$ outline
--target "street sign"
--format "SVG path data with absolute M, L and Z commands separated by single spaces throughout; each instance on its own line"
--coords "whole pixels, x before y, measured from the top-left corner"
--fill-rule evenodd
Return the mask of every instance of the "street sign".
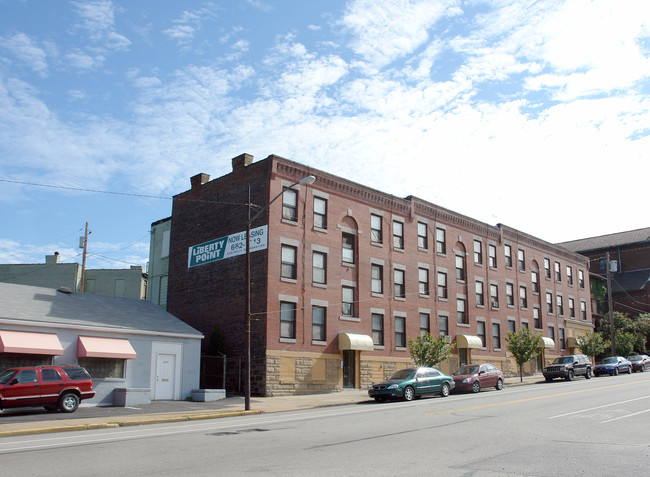
M 246 232 L 244 231 L 207 242 L 189 247 L 188 252 L 188 268 L 244 254 L 246 253 Z M 251 253 L 257 251 L 267 249 L 267 244 L 268 226 L 264 225 L 253 229 L 251 229 L 250 248 Z

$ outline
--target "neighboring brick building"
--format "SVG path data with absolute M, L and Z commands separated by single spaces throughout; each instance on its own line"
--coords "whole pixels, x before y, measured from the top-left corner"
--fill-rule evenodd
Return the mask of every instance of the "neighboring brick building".
M 264 206 L 285 188 L 311 174 L 317 178 L 315 184 L 290 189 L 252 224 L 252 228 L 268 225 L 268 249 L 251 252 L 252 340 L 252 395 L 267 395 L 322 392 L 345 388 L 365 388 L 411 362 L 407 341 L 428 330 L 435 336 L 444 335 L 457 345 L 452 358 L 440 366 L 443 371 L 452 372 L 464 361 L 490 361 L 512 374 L 517 368 L 506 349 L 506 332 L 525 326 L 538 329 L 545 336 L 545 360 L 574 350 L 575 337 L 593 329 L 589 300 L 588 262 L 584 257 L 503 225 L 494 227 L 414 197 L 399 198 L 274 155 L 256 163 L 246 153 L 232 160 L 233 172 L 210 182 L 207 173 L 191 177 L 191 189 L 174 197 L 171 224 L 167 310 L 205 334 L 207 342 L 216 325 L 226 337 L 229 368 L 228 388 L 236 391 L 243 370 L 239 365 L 245 354 L 245 297 L 246 255 L 222 258 L 214 253 L 219 246 L 194 247 L 246 230 L 249 196 L 252 203 Z M 208 261 L 198 266 L 194 252 L 201 252 Z M 530 363 L 529 372 L 543 363 Z

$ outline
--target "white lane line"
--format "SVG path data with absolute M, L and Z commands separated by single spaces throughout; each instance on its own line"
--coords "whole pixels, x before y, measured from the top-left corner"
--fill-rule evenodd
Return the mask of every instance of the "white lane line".
M 637 412 L 614 418 L 609 419 L 604 421 L 599 422 L 602 423 L 607 423 L 621 419 L 622 419 L 635 416 L 641 414 L 645 413 L 650 412 L 650 408 L 646 410 Z
M 650 396 L 642 396 L 642 397 L 621 401 L 613 403 L 581 410 L 576 411 L 553 416 L 546 418 L 549 419 L 553 419 L 581 413 L 599 409 L 616 405 L 618 405 L 643 399 L 648 399 Z

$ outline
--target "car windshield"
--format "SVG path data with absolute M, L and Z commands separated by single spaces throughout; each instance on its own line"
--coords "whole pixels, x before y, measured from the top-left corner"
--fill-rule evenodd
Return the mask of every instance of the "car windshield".
M 638 355 L 633 355 L 626 358 L 630 361 L 638 361 L 642 360 L 642 356 Z
M 602 364 L 610 364 L 617 363 L 617 358 L 613 357 L 609 357 L 602 360 Z
M 478 373 L 479 367 L 480 366 L 474 365 L 465 365 L 458 369 L 454 374 L 454 376 L 467 375 L 474 374 Z
M 0 384 L 7 384 L 12 377 L 13 377 L 17 370 L 13 369 L 8 369 L 10 370 L 6 370 L 1 373 L 0 374 Z
M 560 357 L 556 358 L 553 362 L 553 364 L 558 364 L 571 363 L 574 361 L 573 357 L 569 356 L 565 356 L 567 357 Z
M 416 370 L 408 368 L 407 369 L 403 369 L 396 372 L 388 379 L 393 380 L 401 380 L 406 379 L 413 376 L 415 374 Z

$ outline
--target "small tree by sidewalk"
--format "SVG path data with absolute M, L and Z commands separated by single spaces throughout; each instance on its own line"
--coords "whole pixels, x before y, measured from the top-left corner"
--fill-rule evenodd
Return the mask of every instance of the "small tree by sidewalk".
M 541 345 L 541 333 L 532 332 L 527 328 L 521 328 L 515 332 L 508 332 L 507 336 L 506 336 L 507 348 L 512 354 L 519 368 L 520 382 L 523 382 L 523 365 L 532 359 L 539 353 L 539 349 Z
M 408 344 L 410 353 L 417 366 L 433 367 L 450 357 L 455 344 L 448 344 L 445 336 L 441 336 L 437 339 L 432 337 L 431 333 L 427 333 L 414 339 L 409 339 Z
M 576 343 L 583 353 L 592 359 L 592 364 L 595 364 L 595 357 L 602 354 L 608 346 L 608 343 L 605 341 L 600 333 L 587 333 L 587 334 L 576 337 Z

